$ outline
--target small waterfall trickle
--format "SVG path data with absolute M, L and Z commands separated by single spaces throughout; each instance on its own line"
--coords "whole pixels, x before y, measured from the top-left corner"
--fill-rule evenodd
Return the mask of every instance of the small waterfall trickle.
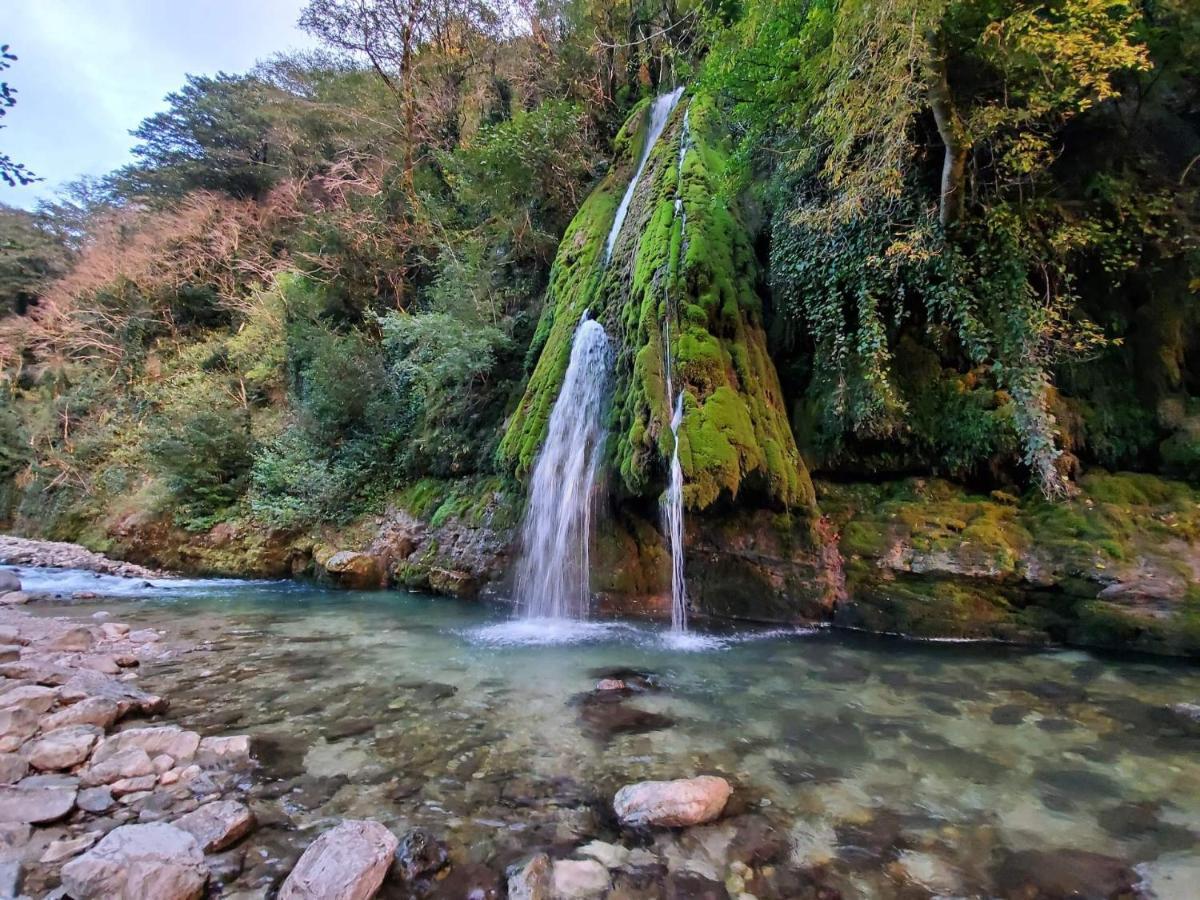
M 674 447 L 671 459 L 668 486 L 662 504 L 663 522 L 670 546 L 672 573 L 671 583 L 672 591 L 672 631 L 686 633 L 688 600 L 685 573 L 684 546 L 683 475 L 679 455 L 679 430 L 683 416 L 683 396 L 682 392 L 675 398 L 670 426 L 674 439 Z
M 686 633 L 688 600 L 685 572 L 683 488 L 683 475 L 679 455 L 679 430 L 683 419 L 684 399 L 682 390 L 676 397 L 673 382 L 673 366 L 670 341 L 670 311 L 664 322 L 664 332 L 667 406 L 672 412 L 670 426 L 673 438 L 673 448 L 670 464 L 668 485 L 662 501 L 663 526 L 668 538 L 671 558 L 672 630 L 677 633 Z M 680 267 L 685 252 L 687 217 L 682 195 L 682 182 L 685 159 L 690 145 L 690 107 L 684 114 L 677 165 L 677 191 L 675 199 L 675 213 L 681 220 Z
M 669 93 L 662 95 L 655 99 L 651 107 L 649 127 L 635 173 L 629 184 L 620 204 L 605 244 L 604 263 L 608 262 L 625 220 L 637 186 L 654 147 L 662 133 L 684 90 L 682 86 Z
M 585 618 L 589 603 L 589 539 L 594 486 L 603 451 L 606 411 L 613 360 L 612 348 L 604 328 L 585 314 L 575 332 L 569 364 L 557 399 L 551 412 L 547 436 L 535 463 L 530 484 L 530 500 L 522 532 L 522 553 L 516 568 L 516 596 L 524 606 L 526 618 L 575 619 Z

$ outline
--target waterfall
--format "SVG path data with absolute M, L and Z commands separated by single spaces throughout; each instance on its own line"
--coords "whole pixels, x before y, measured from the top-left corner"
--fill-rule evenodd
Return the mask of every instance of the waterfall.
M 662 504 L 663 524 L 669 540 L 672 570 L 671 586 L 672 590 L 672 631 L 687 632 L 687 591 L 684 566 L 683 477 L 679 456 L 679 446 L 678 435 L 683 415 L 683 396 L 682 391 L 675 400 L 670 427 L 674 438 L 674 447 L 671 459 L 668 487 Z
M 673 410 L 670 426 L 673 437 L 673 449 L 670 464 L 668 486 L 662 501 L 663 528 L 668 538 L 671 558 L 672 631 L 682 633 L 687 631 L 687 609 L 688 603 L 685 573 L 684 540 L 683 477 L 679 454 L 679 431 L 683 417 L 683 392 L 675 395 L 673 383 L 673 365 L 670 346 L 670 312 L 668 311 L 664 326 L 667 408 Z M 677 191 L 675 199 L 675 214 L 681 218 L 682 239 L 680 250 L 680 267 L 685 250 L 687 218 L 682 196 L 683 167 L 690 142 L 690 107 L 684 115 L 677 166 Z
M 629 184 L 620 204 L 605 244 L 604 261 L 608 261 L 622 228 L 635 191 L 653 148 L 665 127 L 683 92 L 683 87 L 679 87 L 670 93 L 659 96 L 651 106 L 649 127 L 635 174 Z
M 522 554 L 516 569 L 516 595 L 525 606 L 526 618 L 580 619 L 586 617 L 589 601 L 589 540 L 593 488 L 603 453 L 605 418 L 613 356 L 608 336 L 602 326 L 585 314 L 575 332 L 569 364 L 557 399 L 551 413 L 547 437 L 534 466 L 530 486 L 530 500 L 522 532 Z

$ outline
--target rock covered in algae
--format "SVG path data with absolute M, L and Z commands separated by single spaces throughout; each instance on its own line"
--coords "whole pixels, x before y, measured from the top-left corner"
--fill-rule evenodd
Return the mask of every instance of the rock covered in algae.
M 683 392 L 685 413 L 679 435 L 685 501 L 691 509 L 705 509 L 723 496 L 735 499 L 747 485 L 771 504 L 798 509 L 812 508 L 813 489 L 790 429 L 778 376 L 768 353 L 757 286 L 760 281 L 750 236 L 719 187 L 727 162 L 724 132 L 713 104 L 706 97 L 684 98 L 652 151 L 609 263 L 603 261 L 603 247 L 618 201 L 630 179 L 639 143 L 630 137 L 645 130 L 646 107 L 636 110 L 617 143 L 631 151 L 587 199 L 565 234 L 554 265 L 544 313 L 529 355 L 534 364 L 525 393 L 500 446 L 500 458 L 520 475 L 532 469 L 566 370 L 573 331 L 586 310 L 613 334 L 620 348 L 614 382 L 612 460 L 626 491 L 639 496 L 658 494 L 673 447 L 666 384 L 669 373 L 676 392 Z

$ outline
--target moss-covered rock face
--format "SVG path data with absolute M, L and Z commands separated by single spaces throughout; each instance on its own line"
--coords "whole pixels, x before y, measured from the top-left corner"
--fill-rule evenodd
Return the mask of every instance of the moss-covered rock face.
M 567 366 L 574 329 L 586 311 L 601 322 L 615 339 L 619 349 L 611 420 L 610 459 L 625 493 L 639 497 L 659 494 L 673 446 L 667 391 L 668 364 L 676 391 L 683 392 L 685 413 L 679 435 L 686 505 L 700 511 L 722 498 L 737 499 L 748 488 L 762 503 L 809 511 L 815 496 L 788 423 L 778 376 L 767 351 L 758 286 L 760 279 L 749 235 L 718 187 L 727 163 L 723 126 L 707 97 L 683 98 L 649 159 L 610 261 L 604 263 L 604 243 L 644 139 L 647 106 L 634 111 L 616 145 L 627 153 L 584 204 L 560 244 L 546 305 L 531 352 L 532 375 L 500 448 L 501 458 L 520 475 L 533 465 Z
M 1095 471 L 1081 478 L 1079 497 L 1053 504 L 1036 495 L 1020 499 L 1000 492 L 979 496 L 939 479 L 919 479 L 876 485 L 822 485 L 821 506 L 839 528 L 846 575 L 846 599 L 838 606 L 834 621 L 849 626 L 929 637 L 980 637 L 1026 642 L 1051 641 L 1195 656 L 1200 652 L 1200 493 L 1190 486 L 1151 475 Z

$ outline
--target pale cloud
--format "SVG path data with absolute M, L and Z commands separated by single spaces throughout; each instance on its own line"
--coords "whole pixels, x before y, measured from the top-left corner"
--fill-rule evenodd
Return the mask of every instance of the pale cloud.
M 164 95 L 182 86 L 186 74 L 247 71 L 256 61 L 283 51 L 312 47 L 312 40 L 294 26 L 304 0 L 73 0 L 0 0 L 3 10 L 0 43 L 8 43 L 19 59 L 4 76 L 18 90 L 18 105 L 9 112 L 0 131 L 0 148 L 47 179 L 43 183 L 23 188 L 0 187 L 0 202 L 29 207 L 39 198 L 51 196 L 57 187 L 82 175 L 101 175 L 129 161 L 133 140 L 128 134 L 142 119 L 162 108 Z

